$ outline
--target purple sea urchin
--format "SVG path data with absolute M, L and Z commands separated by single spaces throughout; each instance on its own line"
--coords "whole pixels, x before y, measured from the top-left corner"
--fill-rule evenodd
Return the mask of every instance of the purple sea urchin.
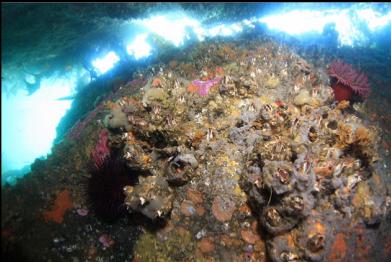
M 113 156 L 110 156 L 103 162 L 101 166 L 94 166 L 91 170 L 91 176 L 88 181 L 87 188 L 87 200 L 91 208 L 97 216 L 108 222 L 112 222 L 125 212 L 126 208 L 124 204 L 124 200 L 125 196 L 122 189 L 126 186 L 133 185 L 137 182 L 137 177 L 132 170 L 129 170 L 124 161 Z

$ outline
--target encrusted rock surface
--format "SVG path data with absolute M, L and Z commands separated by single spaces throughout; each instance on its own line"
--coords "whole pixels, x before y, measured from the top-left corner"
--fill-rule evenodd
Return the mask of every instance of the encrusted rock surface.
M 184 63 L 174 67 L 161 66 L 141 73 L 151 79 L 132 100 L 123 98 L 116 102 L 124 108 L 129 106 L 126 101 L 140 105 L 139 111 L 127 112 L 130 128 L 123 129 L 126 135 L 123 154 L 130 165 L 148 171 L 154 178 L 166 180 L 175 197 L 168 194 L 165 208 L 172 207 L 170 216 L 164 217 L 178 228 L 185 228 L 200 242 L 190 249 L 197 255 L 221 261 L 228 250 L 217 241 L 217 237 L 227 235 L 244 240 L 238 246 L 254 245 L 264 238 L 256 238 L 253 234 L 260 234 L 268 240 L 266 251 L 273 261 L 311 260 L 319 261 L 329 252 L 334 239 L 330 232 L 338 230 L 339 225 L 332 222 L 355 218 L 355 223 L 377 224 L 387 214 L 380 211 L 378 205 L 368 204 L 374 201 L 384 203 L 385 199 L 368 201 L 364 214 L 352 204 L 356 186 L 364 183 L 377 171 L 379 130 L 359 117 L 348 102 L 334 102 L 333 93 L 328 82 L 322 81 L 313 66 L 288 50 L 271 42 L 249 43 L 247 49 L 230 44 L 216 45 L 212 44 L 193 51 L 193 55 L 212 59 L 194 60 L 192 72 L 187 72 Z M 200 203 L 187 199 L 189 190 L 200 192 L 204 200 Z M 319 225 L 324 229 L 312 228 L 309 221 L 327 217 L 332 221 Z M 250 205 L 253 215 L 244 217 L 239 210 L 242 205 Z M 140 193 L 126 189 L 127 199 L 140 198 Z M 212 57 L 218 57 L 221 50 L 234 57 L 224 56 L 220 62 Z M 253 231 L 248 228 L 251 223 L 259 224 Z M 142 250 L 135 250 L 142 261 Z M 126 202 L 132 211 L 135 206 Z M 248 252 L 237 255 L 244 258 Z M 204 48 L 208 50 L 205 54 L 200 54 Z M 153 187 L 144 190 L 161 190 Z M 289 240 L 293 236 L 297 241 Z M 283 246 L 285 239 L 288 246 Z M 112 137 L 121 135 L 113 133 Z
M 122 84 L 113 97 L 104 103 L 104 108 L 81 135 L 89 139 L 76 143 L 70 138 L 55 151 L 56 156 L 50 162 L 50 169 L 70 152 L 74 152 L 68 166 L 76 166 L 75 174 L 86 173 L 82 163 L 86 163 L 99 131 L 106 128 L 109 133 L 109 147 L 117 152 L 130 169 L 138 171 L 138 183 L 123 188 L 124 203 L 131 217 L 139 215 L 137 222 L 142 225 L 144 233 L 135 242 L 133 261 L 262 261 L 338 261 L 374 258 L 383 259 L 389 256 L 390 238 L 383 243 L 376 240 L 376 233 L 384 235 L 390 232 L 389 218 L 391 207 L 388 164 L 382 139 L 382 130 L 362 112 L 365 103 L 334 102 L 332 89 L 322 75 L 327 67 L 317 68 L 286 48 L 266 39 L 257 39 L 243 43 L 207 42 L 185 52 L 182 57 L 167 64 L 153 65 L 136 73 L 134 77 L 141 85 Z M 93 246 L 81 258 L 101 256 L 108 261 L 115 261 L 108 253 L 123 246 L 115 234 L 103 232 L 109 241 L 104 251 Z M 64 180 L 72 192 L 75 209 L 85 207 L 80 176 L 74 175 Z M 80 240 L 77 244 L 85 248 L 87 243 Z M 63 224 L 68 225 L 70 218 L 65 216 Z M 7 219 L 6 226 L 13 225 L 12 219 Z M 88 245 L 99 240 L 100 233 Z M 128 224 L 120 227 L 126 233 Z M 90 211 L 85 217 L 94 217 Z M 51 205 L 40 203 L 41 208 Z M 95 228 L 97 221 L 91 223 Z M 69 257 L 62 255 L 64 261 Z

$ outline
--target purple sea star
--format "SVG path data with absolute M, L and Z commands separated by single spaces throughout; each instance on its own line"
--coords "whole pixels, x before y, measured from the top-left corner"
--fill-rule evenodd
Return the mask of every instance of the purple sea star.
M 191 83 L 194 85 L 198 87 L 197 93 L 201 96 L 205 96 L 208 95 L 209 91 L 209 89 L 218 83 L 222 80 L 222 77 L 215 77 L 214 79 L 205 81 L 197 80 L 195 80 Z

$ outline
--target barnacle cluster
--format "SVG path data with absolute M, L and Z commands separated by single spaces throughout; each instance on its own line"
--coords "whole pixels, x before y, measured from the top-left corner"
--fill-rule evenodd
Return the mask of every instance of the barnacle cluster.
M 333 103 L 332 89 L 306 61 L 273 42 L 263 42 L 248 49 L 232 46 L 225 46 L 230 52 L 223 56 L 222 46 L 211 44 L 199 47 L 191 55 L 194 62 L 152 66 L 140 74 L 150 79 L 139 93 L 130 98 L 125 95 L 112 106 L 105 123 L 111 132 L 110 140 L 120 148 L 129 167 L 145 171 L 147 175 L 140 177 L 137 185 L 124 187 L 125 204 L 130 212 L 140 212 L 153 220 L 159 217 L 170 219 L 170 212 L 175 213 L 177 225 L 183 226 L 177 214 L 183 212 L 186 218 L 195 214 L 194 202 L 184 199 L 184 193 L 186 189 L 196 190 L 210 199 L 210 211 L 202 223 L 230 222 L 238 207 L 249 202 L 260 224 L 270 236 L 267 240 L 268 252 L 273 261 L 299 261 L 308 260 L 319 261 L 333 239 L 329 225 L 322 220 L 326 209 L 331 209 L 338 213 L 348 215 L 352 213 L 351 197 L 357 184 L 369 178 L 374 171 L 374 163 L 378 160 L 376 144 L 378 137 L 376 128 L 368 126 L 353 113 L 347 102 Z M 195 84 L 211 83 L 205 92 L 199 93 Z M 228 214 L 224 207 L 229 207 Z M 237 59 L 233 61 L 233 53 Z
M 163 178 L 154 176 L 149 176 L 145 177 L 140 177 L 140 180 L 139 184 L 133 187 L 131 186 L 127 186 L 123 189 L 126 196 L 125 201 L 126 206 L 130 207 L 130 211 L 136 211 L 140 212 L 147 217 L 153 220 L 159 217 L 164 217 L 168 215 L 172 208 L 172 197 L 173 199 L 172 191 L 169 187 L 167 182 Z

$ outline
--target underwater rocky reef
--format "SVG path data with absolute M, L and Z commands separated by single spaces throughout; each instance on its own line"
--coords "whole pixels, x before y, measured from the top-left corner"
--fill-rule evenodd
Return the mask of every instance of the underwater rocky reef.
M 286 46 L 266 37 L 232 41 L 212 40 L 192 45 L 169 60 L 133 70 L 127 77 L 105 82 L 108 94 L 97 100 L 91 96 L 93 108 L 71 128 L 46 160 L 37 160 L 32 167 L 32 173 L 20 180 L 15 187 L 4 186 L 2 196 L 2 253 L 9 257 L 25 255 L 25 261 L 385 261 L 391 257 L 391 217 L 389 135 L 379 123 L 376 107 L 368 107 L 379 101 L 374 93 L 367 97 L 370 87 L 365 74 L 347 64 L 329 59 L 315 65 Z M 350 89 L 349 94 L 340 89 Z

